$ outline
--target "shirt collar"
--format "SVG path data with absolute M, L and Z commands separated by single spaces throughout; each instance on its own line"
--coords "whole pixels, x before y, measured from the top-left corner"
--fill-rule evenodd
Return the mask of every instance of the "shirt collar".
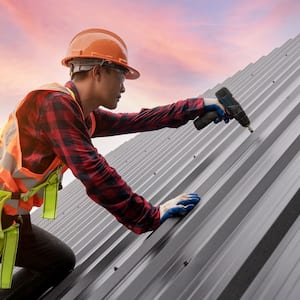
M 75 99 L 83 110 L 82 104 L 79 93 L 74 83 L 75 82 L 69 81 L 65 84 L 65 87 L 69 88 L 74 94 L 75 95 Z

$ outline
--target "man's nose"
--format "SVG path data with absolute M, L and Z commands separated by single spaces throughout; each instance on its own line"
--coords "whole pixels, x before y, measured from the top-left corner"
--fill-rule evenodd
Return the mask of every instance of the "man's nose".
M 125 92 L 125 88 L 124 83 L 121 83 L 120 92 L 123 93 Z

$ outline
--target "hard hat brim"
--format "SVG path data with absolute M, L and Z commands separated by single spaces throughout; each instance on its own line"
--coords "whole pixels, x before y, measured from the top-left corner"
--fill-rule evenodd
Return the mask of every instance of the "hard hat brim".
M 126 74 L 125 78 L 131 80 L 132 80 L 136 79 L 140 77 L 140 73 L 138 71 L 131 67 L 127 66 L 125 67 L 130 71 Z
M 140 77 L 140 72 L 138 71 L 134 68 L 126 64 L 124 64 L 119 62 L 115 62 L 112 60 L 115 63 L 123 67 L 128 70 L 128 72 L 125 77 L 127 79 L 132 80 L 136 79 Z M 70 67 L 69 62 L 75 57 L 67 57 L 63 59 L 61 63 L 62 63 L 63 66 Z M 86 56 L 84 57 L 80 57 L 83 58 L 96 58 L 93 56 Z

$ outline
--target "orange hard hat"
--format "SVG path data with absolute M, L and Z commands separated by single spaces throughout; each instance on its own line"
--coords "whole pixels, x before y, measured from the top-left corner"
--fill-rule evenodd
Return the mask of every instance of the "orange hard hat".
M 129 71 L 126 75 L 126 79 L 135 79 L 140 76 L 139 72 L 130 66 L 128 65 L 127 56 L 127 48 L 125 43 L 119 36 L 114 33 L 107 30 L 101 29 L 88 29 L 79 33 L 72 39 L 68 48 L 66 57 L 61 61 L 64 66 L 70 67 L 70 62 L 71 60 L 83 58 L 84 59 L 90 59 L 88 58 L 103 60 L 119 65 L 127 69 Z

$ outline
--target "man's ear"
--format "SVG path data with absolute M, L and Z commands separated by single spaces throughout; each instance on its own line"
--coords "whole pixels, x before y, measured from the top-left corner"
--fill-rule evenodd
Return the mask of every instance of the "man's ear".
M 101 67 L 98 65 L 96 65 L 91 71 L 91 75 L 98 80 L 100 80 L 101 76 Z

